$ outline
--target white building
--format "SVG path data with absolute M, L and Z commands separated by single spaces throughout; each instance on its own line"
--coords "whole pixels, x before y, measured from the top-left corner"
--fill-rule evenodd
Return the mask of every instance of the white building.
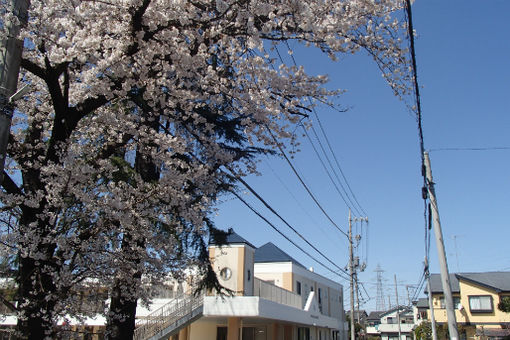
M 226 245 L 220 246 L 213 244 L 209 245 L 209 253 L 213 266 L 221 284 L 232 291 L 232 296 L 221 296 L 208 292 L 196 296 L 185 293 L 191 290 L 192 274 L 186 282 L 173 282 L 160 291 L 149 307 L 145 307 L 139 302 L 137 310 L 137 326 L 134 339 L 139 340 L 293 340 L 345 340 L 347 336 L 343 306 L 343 286 L 308 269 L 270 242 L 257 248 L 229 229 Z M 72 318 L 66 322 L 72 328 L 69 332 L 71 338 L 78 334 L 84 339 L 100 340 L 105 327 L 105 318 L 99 314 L 94 318 L 85 318 L 82 322 Z M 0 320 L 0 338 L 4 335 L 8 337 L 17 321 L 15 315 L 4 315 Z
M 415 307 L 403 306 L 398 307 L 382 312 L 375 312 L 371 313 L 372 317 L 370 324 L 366 327 L 366 334 L 372 336 L 380 336 L 381 340 L 410 340 L 415 338 L 413 334 L 416 323 L 416 316 L 417 310 Z M 379 321 L 374 321 L 376 317 Z
M 226 246 L 210 245 L 210 257 L 221 284 L 233 291 L 233 296 L 217 296 L 212 294 L 196 297 L 186 296 L 174 299 L 150 314 L 141 311 L 137 314 L 138 326 L 135 339 L 207 340 L 327 340 L 346 339 L 347 331 L 344 327 L 343 287 L 337 283 L 309 270 L 270 242 L 257 248 L 230 229 Z

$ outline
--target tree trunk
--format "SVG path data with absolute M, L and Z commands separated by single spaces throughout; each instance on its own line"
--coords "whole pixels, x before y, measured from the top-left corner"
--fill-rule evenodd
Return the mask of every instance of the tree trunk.
M 137 292 L 141 284 L 141 272 L 137 270 L 131 277 L 125 277 L 122 272 L 115 281 L 111 291 L 111 301 L 106 330 L 106 339 L 111 340 L 121 340 L 132 339 L 134 333 L 137 302 L 138 296 Z M 146 151 L 138 149 L 135 160 L 135 169 L 140 175 L 143 180 L 147 182 L 157 181 L 160 175 L 159 170 L 150 155 L 150 151 Z M 140 256 L 134 249 L 145 249 L 145 243 L 142 239 L 134 240 L 130 234 L 126 232 L 123 238 L 121 248 L 124 258 L 130 259 L 132 268 L 137 268 L 140 263 Z M 155 119 L 147 125 L 156 131 L 159 129 L 159 120 Z
M 43 272 L 40 265 L 37 265 L 33 258 L 26 257 L 20 257 L 19 274 L 19 293 L 18 306 L 23 306 L 21 309 L 23 315 L 18 315 L 17 331 L 19 339 L 37 340 L 41 339 L 54 338 L 54 327 L 52 317 L 55 301 L 52 299 L 47 300 L 47 295 L 44 291 L 48 291 L 54 292 L 54 286 L 51 276 Z
M 137 299 L 136 295 L 131 293 L 137 289 L 136 285 L 140 282 L 141 275 L 137 273 L 132 281 L 128 283 L 126 280 L 119 279 L 115 280 L 114 287 L 112 288 L 110 310 L 108 314 L 108 320 L 106 328 L 106 339 L 111 340 L 125 340 L 132 339 L 134 334 Z
M 19 257 L 18 298 L 18 307 L 22 314 L 18 314 L 17 332 L 20 339 L 39 340 L 37 339 L 53 338 L 55 330 L 53 322 L 54 309 L 56 305 L 56 287 L 51 274 L 59 271 L 53 258 L 53 254 L 55 249 L 55 244 L 39 241 L 37 249 L 41 258 L 37 260 L 33 258 L 20 253 Z M 38 224 L 40 229 L 37 230 L 39 235 L 38 240 L 44 240 L 49 234 L 46 221 L 37 220 L 38 210 L 25 207 L 23 210 L 23 216 L 21 224 L 21 228 L 26 229 L 33 232 L 33 227 L 25 227 L 34 222 Z M 20 244 L 20 249 L 23 250 L 34 245 L 26 244 Z

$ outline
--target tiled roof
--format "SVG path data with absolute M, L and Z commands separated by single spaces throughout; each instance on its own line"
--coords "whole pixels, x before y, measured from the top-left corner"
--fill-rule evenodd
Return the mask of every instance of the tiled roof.
M 416 307 L 419 308 L 427 308 L 429 307 L 428 300 L 427 298 L 420 298 L 416 303 Z
M 386 312 L 383 311 L 371 311 L 367 318 L 367 322 L 369 320 L 380 320 L 382 314 Z
M 464 280 L 492 289 L 496 290 L 498 292 L 510 292 L 510 272 L 485 272 L 481 273 L 461 273 L 457 275 L 460 280 Z
M 234 232 L 232 228 L 229 228 L 228 231 L 225 244 L 231 245 L 236 244 L 244 244 L 249 246 L 255 249 L 256 247 L 245 239 L 235 232 Z M 214 241 L 213 241 L 209 243 L 213 245 L 218 244 Z
M 269 242 L 255 250 L 254 263 L 278 262 L 291 262 L 302 267 L 304 267 L 303 265 L 286 253 L 270 242 Z
M 480 273 L 466 273 L 450 274 L 450 278 L 452 293 L 460 293 L 459 280 L 463 280 L 489 288 L 498 292 L 510 292 L 510 272 L 482 272 Z M 431 274 L 430 278 L 431 280 L 431 289 L 432 293 L 442 293 L 443 291 L 440 276 L 439 274 Z
M 430 280 L 431 292 L 434 293 L 442 293 L 443 291 L 440 274 L 430 274 Z M 460 289 L 458 280 L 455 274 L 451 274 L 449 275 L 452 293 L 460 293 Z M 425 293 L 429 292 L 427 291 L 429 290 L 425 289 Z

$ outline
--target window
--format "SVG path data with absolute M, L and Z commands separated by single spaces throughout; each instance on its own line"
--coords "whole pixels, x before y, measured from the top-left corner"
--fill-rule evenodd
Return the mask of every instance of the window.
M 460 301 L 460 297 L 453 297 L 453 301 L 454 309 L 460 309 L 461 304 Z M 440 296 L 440 307 L 441 309 L 445 309 L 446 307 L 445 303 L 445 299 L 443 295 L 441 298 Z
M 247 281 L 250 281 L 251 277 L 251 272 L 248 268 L 247 273 Z
M 227 327 L 217 327 L 217 333 L 216 340 L 227 340 Z
M 493 307 L 492 296 L 488 295 L 483 295 L 481 296 L 468 296 L 469 300 L 469 304 L 470 310 L 473 313 L 489 313 L 493 311 Z
M 310 329 L 306 327 L 298 327 L 298 340 L 310 340 Z
M 321 288 L 318 288 L 318 303 L 320 304 L 322 303 L 322 299 Z
M 226 281 L 230 279 L 232 275 L 232 272 L 230 268 L 226 267 L 224 267 L 220 272 L 220 277 L 224 280 Z
M 240 337 L 244 340 L 255 340 L 255 328 L 253 327 L 243 327 L 242 330 L 242 337 Z
M 301 295 L 301 283 L 300 281 L 296 281 L 296 293 L 299 295 Z

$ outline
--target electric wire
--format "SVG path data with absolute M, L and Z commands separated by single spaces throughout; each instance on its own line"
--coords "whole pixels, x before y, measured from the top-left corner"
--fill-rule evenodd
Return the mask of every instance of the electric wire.
M 337 225 L 327 213 L 317 199 L 303 180 L 288 157 L 272 132 L 268 130 L 275 143 L 281 154 L 289 165 L 296 176 L 307 192 L 312 199 L 326 217 L 336 229 L 349 239 L 348 234 Z
M 269 161 L 266 160 L 266 165 L 277 179 L 293 199 L 296 203 L 299 208 L 303 211 L 318 228 L 330 243 L 332 245 L 336 247 L 338 246 L 338 243 L 334 242 L 333 241 L 330 236 L 323 228 L 321 224 L 317 222 L 296 197 L 291 191 L 281 178 L 277 173 L 271 166 L 269 162 Z M 266 157 L 268 157 L 267 154 Z
M 434 191 L 433 187 L 434 183 L 430 183 L 427 179 L 425 161 L 425 151 L 423 131 L 422 120 L 421 102 L 418 81 L 416 55 L 414 41 L 414 30 L 413 26 L 411 5 L 410 0 L 405 0 L 405 9 L 406 21 L 407 21 L 409 48 L 411 56 L 414 88 L 414 94 L 416 106 L 416 115 L 420 150 L 421 164 L 421 171 L 423 179 L 422 196 L 424 203 L 425 245 L 425 258 L 424 269 L 422 274 L 423 280 L 422 285 L 424 284 L 426 277 L 428 280 L 429 274 L 430 237 L 430 232 L 431 210 L 429 201 L 429 192 Z M 421 291 L 421 287 L 418 287 L 417 294 Z
M 481 151 L 502 150 L 510 150 L 510 147 L 504 146 L 500 146 L 502 147 L 450 147 L 429 149 L 428 152 L 447 151 Z
M 345 277 L 338 272 L 325 265 L 297 244 L 286 235 L 282 232 L 272 223 L 270 221 L 254 208 L 236 192 L 233 190 L 230 192 L 234 195 L 253 212 L 262 219 L 278 233 L 302 252 L 314 261 L 330 272 L 336 275 L 345 280 L 350 280 Z
M 313 124 L 311 124 L 312 129 L 320 146 L 320 147 L 336 177 L 338 182 L 343 190 L 344 194 L 340 193 L 338 187 L 332 178 L 330 173 L 315 146 L 304 126 L 303 128 L 317 156 L 323 165 L 323 166 L 331 181 L 334 185 L 347 207 L 355 211 L 357 215 L 367 214 L 359 203 L 346 178 L 331 145 L 316 111 L 312 104 L 311 100 L 309 99 L 311 105 L 311 109 L 315 116 L 329 149 L 342 176 L 354 199 L 354 202 L 345 188 L 328 156 L 326 151 L 315 129 Z M 275 46 L 274 50 L 275 50 L 281 63 L 285 64 L 278 48 Z M 293 62 L 294 66 L 297 66 L 297 62 L 292 54 L 290 56 Z M 291 50 L 287 41 L 284 41 L 290 53 Z M 347 200 L 352 203 L 347 203 Z
M 319 153 L 308 132 L 306 128 L 301 124 L 302 128 L 312 147 L 323 168 L 328 176 L 337 192 L 340 196 L 348 208 L 352 208 L 351 207 L 344 196 L 341 192 L 333 178 L 330 172 Z M 315 130 L 312 124 L 312 128 L 316 136 L 318 142 L 331 168 L 331 163 L 324 150 Z M 361 215 L 360 211 L 355 207 L 352 209 L 359 215 Z M 345 193 L 345 189 L 340 181 L 338 180 L 340 185 Z M 338 176 L 332 167 L 334 175 L 338 178 Z
M 363 208 L 357 199 L 345 175 L 333 149 L 324 128 L 322 123 L 314 107 L 312 105 L 312 112 L 313 112 L 323 136 L 326 143 L 330 152 L 333 157 L 338 168 L 354 200 L 363 214 L 366 216 L 368 215 Z M 298 66 L 296 60 L 293 54 L 289 54 L 293 62 L 294 66 Z M 285 41 L 288 50 L 291 51 L 288 41 Z M 346 191 L 347 198 L 349 196 Z M 324 150 L 322 151 L 326 154 Z M 310 100 L 310 104 L 312 104 L 311 102 Z M 281 60 L 280 54 L 279 54 Z M 312 127 L 313 129 L 313 124 Z
M 288 227 L 300 238 L 319 254 L 325 259 L 329 262 L 340 271 L 347 275 L 347 273 L 345 270 L 341 268 L 310 242 L 281 216 L 278 212 L 276 212 L 273 207 L 266 202 L 244 179 L 239 176 L 236 176 L 234 170 L 227 168 L 237 180 L 243 184 L 261 203 L 277 217 Z

